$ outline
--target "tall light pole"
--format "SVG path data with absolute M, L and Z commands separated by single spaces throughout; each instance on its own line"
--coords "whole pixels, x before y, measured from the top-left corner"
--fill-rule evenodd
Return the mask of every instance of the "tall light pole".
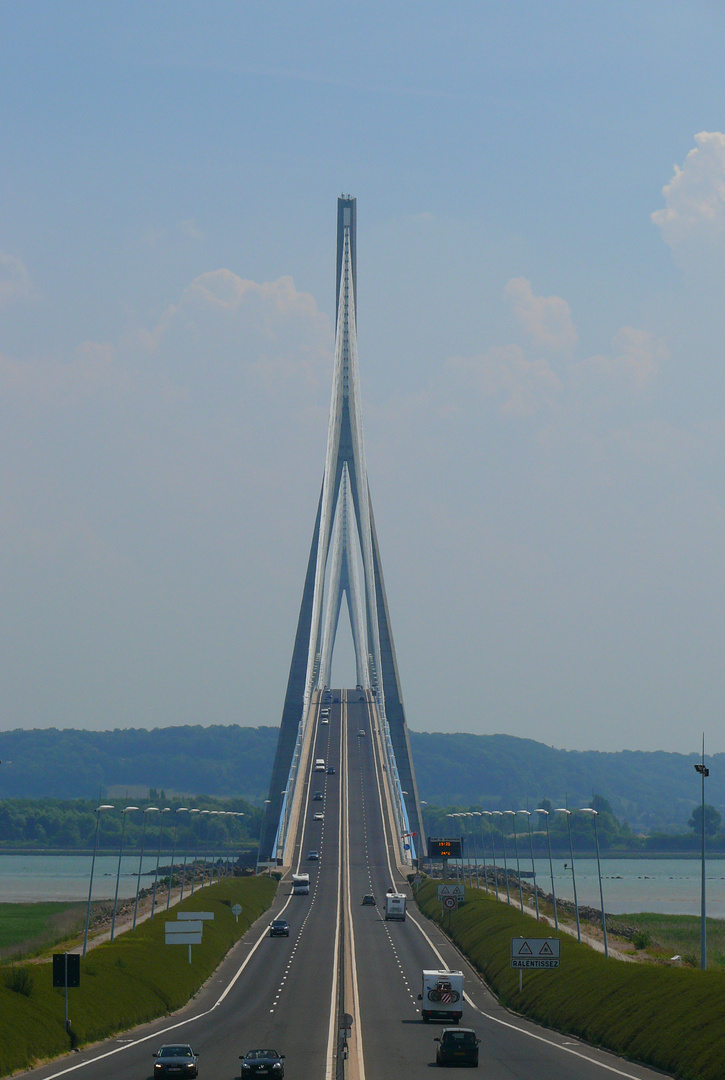
M 426 810 L 421 809 L 421 813 L 423 821 L 423 831 L 426 838 L 429 838 L 429 830 L 425 818 Z M 428 806 L 427 802 L 423 800 L 420 800 L 420 804 L 421 808 Z M 421 869 L 423 866 L 423 860 L 425 857 L 425 853 L 421 852 Z
M 159 808 L 150 806 L 143 809 L 143 816 L 142 839 L 137 878 L 137 886 L 134 909 L 134 913 L 132 929 L 136 928 L 138 906 L 140 887 L 140 881 L 142 870 L 142 863 L 144 851 L 146 824 L 146 815 L 151 812 L 159 812 Z
M 88 896 L 87 914 L 84 937 L 83 954 L 84 958 L 86 954 L 90 915 L 92 888 L 94 870 L 96 855 L 101 812 L 108 810 L 113 810 L 115 806 L 108 804 L 102 804 L 95 808 L 96 822 L 94 836 L 94 844 Z
M 554 915 L 555 925 L 555 929 L 558 930 L 558 919 L 554 881 L 553 865 L 550 840 L 549 821 L 549 811 L 543 808 L 536 808 L 536 813 L 545 815 L 548 855 L 549 861 Z
M 707 964 L 706 915 L 706 867 L 705 844 L 705 778 L 709 776 L 709 769 L 705 766 L 704 751 L 704 734 L 703 732 L 702 749 L 702 762 L 694 765 L 695 770 L 700 774 L 702 791 L 701 800 L 701 969 L 705 971 Z
M 484 874 L 484 885 L 487 896 L 488 894 L 487 867 L 485 848 L 485 842 L 483 830 L 483 821 L 482 823 L 483 812 L 473 812 L 473 816 L 476 816 L 479 820 L 482 850 L 482 855 Z M 478 881 L 478 875 L 477 877 L 477 883 Z
M 513 831 L 515 844 L 515 854 L 517 871 L 518 887 L 520 899 L 520 907 L 523 914 L 524 908 L 523 897 L 521 880 L 519 856 L 518 848 L 516 824 L 516 811 L 508 810 L 503 813 L 512 816 Z
M 126 814 L 131 811 L 137 811 L 139 808 L 135 806 L 127 806 L 122 812 L 122 831 L 121 835 L 115 892 L 110 941 L 114 940 L 118 895 L 119 889 L 120 873 L 124 841 L 124 835 L 126 823 Z
M 493 818 L 493 812 L 489 811 L 483 811 L 481 816 L 487 816 L 489 821 L 492 850 L 493 881 L 495 889 L 496 899 L 500 901 L 498 878 L 495 850 L 494 834 L 492 816 Z
M 572 812 L 567 808 L 557 808 L 555 812 L 565 814 L 567 822 L 571 864 L 576 921 L 578 942 L 581 943 L 581 937 L 579 913 L 575 876 L 574 861 L 572 841 L 571 826 L 570 822 Z
M 188 808 L 184 807 L 177 807 L 175 811 L 175 817 L 172 844 L 171 865 L 167 898 L 166 910 L 168 911 L 170 906 L 170 902 L 173 880 L 175 854 L 176 850 L 178 823 L 178 814 L 184 812 L 188 812 Z M 183 888 L 183 878 L 182 880 L 182 890 Z
M 163 815 L 167 813 L 172 813 L 171 807 L 165 807 L 160 812 L 160 820 L 159 835 L 157 853 L 152 899 L 151 914 L 151 918 L 154 918 L 159 867 L 163 832 Z M 170 882 L 169 884 L 169 892 L 170 890 Z
M 203 887 L 205 883 L 207 863 L 208 853 L 209 829 L 209 818 L 212 812 L 208 809 L 200 810 L 200 821 L 202 816 L 206 815 L 206 828 L 204 840 L 204 854 L 202 870 L 201 887 Z
M 504 865 L 504 869 L 506 888 L 507 902 L 510 906 L 511 902 L 506 852 L 505 837 L 503 827 L 503 812 L 499 811 L 492 811 L 493 814 L 501 818 L 500 825 L 502 842 Z
M 601 870 L 597 823 L 598 812 L 594 808 L 586 807 L 581 809 L 581 812 L 591 813 L 593 817 L 595 841 L 599 883 L 603 937 L 605 957 L 608 957 L 608 947 L 606 925 L 606 918 L 604 906 Z
M 527 820 L 529 841 L 531 862 L 532 866 L 533 886 L 535 906 L 537 922 L 540 918 L 538 900 L 538 895 L 536 879 L 536 872 L 533 848 L 533 844 L 531 828 L 531 813 L 527 810 L 521 810 L 517 812 L 526 815 Z
M 479 870 L 476 832 L 473 826 L 474 824 L 471 820 L 471 833 L 474 856 L 474 860 L 476 880 L 476 888 L 480 888 L 479 875 Z M 466 812 L 466 818 L 473 818 L 475 812 Z M 471 878 L 471 887 L 473 887 L 473 878 L 470 869 L 470 861 L 469 863 L 469 874 Z
M 182 871 L 182 881 L 180 895 L 180 903 L 183 901 L 186 876 L 187 856 L 193 832 L 193 824 L 194 818 L 191 816 L 200 813 L 199 808 L 190 808 L 189 815 Z M 193 876 L 192 883 L 193 885 Z

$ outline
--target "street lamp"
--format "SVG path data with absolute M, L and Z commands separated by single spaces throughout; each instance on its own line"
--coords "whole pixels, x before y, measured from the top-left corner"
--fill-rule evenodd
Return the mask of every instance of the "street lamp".
M 200 887 L 203 888 L 206 876 L 207 860 L 209 833 L 209 817 L 211 814 L 211 810 L 205 809 L 200 811 L 200 818 L 205 815 L 207 816 L 207 826 L 204 841 L 204 854 L 202 870 L 201 885 Z M 193 893 L 194 884 L 192 881 L 192 891 Z M 201 834 L 201 825 L 198 830 Z
M 178 817 L 175 818 L 172 845 L 171 864 L 168 889 L 166 910 L 168 911 L 170 906 L 170 901 L 173 881 L 174 865 L 177 837 L 178 821 Z M 184 812 L 188 812 L 188 808 L 184 807 L 177 807 L 175 811 L 175 815 Z M 183 888 L 183 876 L 182 878 L 182 890 Z
M 517 872 L 518 886 L 520 898 L 520 907 L 523 914 L 524 909 L 522 888 L 517 838 L 516 821 L 516 811 L 508 810 L 503 812 L 504 814 L 512 816 L 513 831 L 515 844 L 515 853 Z
M 182 880 L 179 903 L 183 902 L 186 879 L 186 875 L 187 857 L 193 831 L 193 819 L 192 815 L 198 814 L 200 812 L 198 808 L 190 808 L 189 815 L 182 871 Z M 192 886 L 193 884 L 193 876 L 192 878 Z
M 567 808 L 558 808 L 554 811 L 564 813 L 567 817 L 568 834 L 570 850 L 571 868 L 573 885 L 574 901 L 576 920 L 578 942 L 581 943 L 581 937 L 579 913 L 576 886 L 572 840 L 571 827 L 570 821 L 572 812 Z
M 94 844 L 90 880 L 86 922 L 82 957 L 86 956 L 87 943 L 90 915 L 92 886 L 97 847 L 98 836 L 100 821 L 100 815 L 102 811 L 114 809 L 114 806 L 109 804 L 103 804 L 94 809 L 96 816 L 96 823 L 94 835 Z
M 471 833 L 476 879 L 476 888 L 480 888 L 479 875 L 479 871 L 476 830 L 473 827 L 474 822 L 470 822 L 471 826 Z M 471 887 L 473 887 L 473 877 L 469 861 L 469 875 L 471 883 Z M 474 816 L 474 812 L 465 812 L 465 818 L 471 818 Z
M 580 812 L 592 813 L 593 819 L 599 883 L 602 924 L 605 957 L 608 957 L 608 947 L 606 927 L 606 918 L 604 906 L 601 870 L 597 823 L 598 811 L 590 807 L 580 808 Z
M 484 874 L 484 885 L 487 896 L 488 894 L 487 867 L 485 848 L 485 842 L 483 830 L 483 821 L 482 823 L 483 812 L 472 812 L 473 816 L 479 817 L 482 851 L 482 855 Z M 478 882 L 478 873 L 477 875 L 477 884 Z
M 489 811 L 483 811 L 481 816 L 487 816 L 489 821 L 492 849 L 492 855 L 493 877 L 496 896 L 496 900 L 500 900 L 497 867 L 496 862 L 493 824 L 492 820 L 493 812 Z
M 549 826 L 549 811 L 543 808 L 536 808 L 536 813 L 545 815 L 548 852 L 552 892 L 553 906 L 555 925 L 555 929 L 558 930 L 558 919 L 554 881 L 553 864 L 551 850 Z
M 151 920 L 154 917 L 159 867 L 163 830 L 163 814 L 172 812 L 171 807 L 166 807 L 159 812 L 161 813 L 156 865 L 152 898 L 151 915 Z M 169 891 L 170 889 L 170 878 L 169 880 Z
M 530 818 L 532 814 L 527 810 L 521 810 L 517 812 L 526 815 L 527 819 L 529 840 L 532 869 L 534 897 L 537 922 L 540 917 L 538 902 L 538 894 L 536 880 L 536 874 Z
M 499 811 L 492 811 L 493 814 L 501 818 L 500 824 L 504 863 L 504 869 L 506 888 L 507 902 L 510 906 L 510 891 L 508 874 L 506 850 L 505 839 L 503 828 L 503 812 Z
M 705 778 L 709 776 L 709 771 L 704 762 L 704 734 L 703 732 L 702 749 L 702 762 L 694 765 L 695 770 L 700 774 L 702 791 L 701 800 L 701 969 L 705 971 L 707 964 L 706 921 L 706 870 L 705 847 Z
M 142 862 L 144 851 L 146 824 L 146 815 L 151 812 L 159 812 L 159 808 L 151 806 L 143 809 L 143 816 L 142 839 L 137 878 L 137 886 L 134 909 L 134 913 L 132 929 L 136 928 L 138 906 L 140 887 L 140 881 L 142 869 Z
M 115 893 L 110 941 L 114 941 L 115 926 L 120 875 L 121 864 L 123 851 L 124 836 L 126 821 L 126 812 L 139 810 L 137 806 L 127 806 L 122 812 L 122 830 L 120 844 Z

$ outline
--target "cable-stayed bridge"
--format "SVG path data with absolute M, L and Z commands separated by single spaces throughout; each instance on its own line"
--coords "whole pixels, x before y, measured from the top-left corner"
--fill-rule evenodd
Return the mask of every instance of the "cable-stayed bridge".
M 400 841 L 399 862 L 410 865 L 423 850 L 424 840 L 421 814 L 411 754 L 366 466 L 358 362 L 356 318 L 356 200 L 348 195 L 338 198 L 337 231 L 336 325 L 333 380 L 324 471 L 304 585 L 276 753 L 260 840 L 259 861 L 289 865 L 289 841 L 301 794 L 301 781 L 312 750 L 316 718 L 325 701 L 343 693 L 329 690 L 335 642 L 344 598 L 350 621 L 356 668 L 355 690 L 343 694 L 367 702 L 371 734 L 380 739 L 389 804 Z

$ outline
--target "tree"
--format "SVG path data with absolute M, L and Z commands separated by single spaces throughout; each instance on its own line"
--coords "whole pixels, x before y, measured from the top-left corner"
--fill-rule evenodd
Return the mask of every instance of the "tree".
M 704 803 L 704 826 L 706 835 L 710 836 L 714 836 L 719 829 L 721 822 L 721 815 L 717 809 L 709 804 Z M 702 805 L 698 804 L 694 809 L 687 823 L 694 832 L 699 835 L 702 830 L 702 814 L 703 810 Z

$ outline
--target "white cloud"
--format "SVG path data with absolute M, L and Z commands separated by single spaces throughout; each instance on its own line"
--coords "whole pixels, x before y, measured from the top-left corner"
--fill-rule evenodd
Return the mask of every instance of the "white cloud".
M 484 398 L 498 400 L 500 414 L 511 417 L 528 417 L 553 404 L 561 388 L 560 380 L 545 359 L 528 360 L 520 346 L 513 344 L 502 347 L 493 348 L 481 356 L 470 358 L 449 357 L 447 365 L 462 374 L 468 382 L 472 383 Z
M 537 345 L 554 351 L 571 350 L 577 343 L 577 333 L 572 321 L 569 307 L 565 300 L 557 296 L 543 297 L 534 295 L 530 282 L 523 277 L 510 280 L 505 289 L 505 295 L 512 305 L 514 313 L 526 331 Z
M 601 354 L 590 357 L 572 366 L 573 383 L 580 385 L 594 381 L 601 383 L 605 381 L 619 390 L 638 393 L 651 383 L 657 373 L 658 363 L 665 355 L 665 347 L 648 332 L 631 327 L 622 327 L 614 337 L 612 354 Z
M 6 252 L 0 252 L 0 305 L 8 304 L 17 300 L 29 298 L 32 294 L 32 287 L 29 274 L 22 260 Z
M 696 147 L 689 152 L 681 170 L 676 164 L 673 178 L 663 189 L 666 207 L 653 213 L 650 218 L 660 229 L 663 238 L 676 255 L 693 247 L 708 249 L 721 246 L 725 235 L 725 134 L 718 132 L 701 132 L 695 136 Z

